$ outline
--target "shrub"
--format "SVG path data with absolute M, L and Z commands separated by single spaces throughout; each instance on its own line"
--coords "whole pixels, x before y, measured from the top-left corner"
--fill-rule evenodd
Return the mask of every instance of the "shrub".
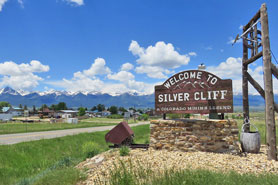
M 90 158 L 100 153 L 101 153 L 101 149 L 100 145 L 99 145 L 96 143 L 91 141 L 89 142 L 88 142 L 84 144 L 83 143 L 82 149 L 83 153 L 85 153 L 86 158 Z
M 184 115 L 184 118 L 190 118 L 191 114 L 188 114 L 188 113 Z
M 117 114 L 114 114 L 107 116 L 107 118 L 116 119 L 122 119 L 124 117 L 121 115 Z
M 149 119 L 149 115 L 145 114 L 143 114 L 137 118 L 139 119 L 137 120 L 142 120 L 147 121 Z
M 120 152 L 120 156 L 125 156 L 129 155 L 130 150 L 129 147 L 125 146 L 122 146 L 119 151 Z

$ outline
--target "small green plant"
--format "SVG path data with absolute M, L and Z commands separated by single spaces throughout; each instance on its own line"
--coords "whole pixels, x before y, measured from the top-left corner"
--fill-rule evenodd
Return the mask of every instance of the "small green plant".
M 125 156 L 129 155 L 130 150 L 129 147 L 125 146 L 122 146 L 119 151 L 120 152 L 120 156 Z
M 149 119 L 149 115 L 145 114 L 141 114 L 143 115 L 139 116 L 138 120 L 140 121 L 141 120 L 147 121 Z
M 84 154 L 85 152 L 86 158 L 90 158 L 100 153 L 101 153 L 101 151 L 100 147 L 97 143 L 90 141 L 92 142 L 88 142 L 84 144 L 83 143 L 82 150 Z

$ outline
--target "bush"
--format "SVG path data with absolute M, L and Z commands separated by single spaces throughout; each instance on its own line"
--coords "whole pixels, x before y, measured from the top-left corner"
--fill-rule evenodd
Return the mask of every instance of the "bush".
M 117 114 L 114 114 L 107 116 L 107 118 L 116 119 L 122 119 L 124 117 L 121 115 Z
M 184 115 L 184 118 L 190 118 L 191 114 L 188 114 L 188 113 Z
M 86 158 L 90 158 L 100 153 L 101 153 L 101 149 L 100 145 L 97 144 L 97 143 L 90 141 L 92 142 L 88 142 L 84 144 L 83 143 L 82 149 L 83 153 L 85 153 Z
M 130 150 L 129 147 L 125 146 L 122 146 L 119 151 L 120 152 L 120 156 L 125 156 L 129 155 Z
M 142 120 L 147 121 L 149 119 L 149 115 L 145 114 L 143 114 L 139 116 L 138 119 L 138 120 Z

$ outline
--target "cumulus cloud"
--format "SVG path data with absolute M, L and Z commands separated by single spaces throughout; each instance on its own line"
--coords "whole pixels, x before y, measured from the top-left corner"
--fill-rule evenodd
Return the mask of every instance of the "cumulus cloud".
M 68 91 L 74 91 L 72 92 L 81 91 L 95 91 L 103 93 L 114 94 L 119 94 L 127 92 L 136 92 L 140 94 L 148 94 L 153 93 L 154 89 L 154 84 L 150 84 L 136 81 L 134 76 L 131 72 L 122 70 L 116 73 L 112 73 L 110 69 L 105 65 L 105 59 L 96 59 L 92 65 L 90 69 L 76 72 L 72 75 L 74 76 L 70 79 L 63 79 L 59 81 L 50 81 L 46 82 L 47 84 L 64 88 Z M 100 79 L 96 74 L 107 74 L 106 78 L 113 81 L 115 82 L 110 82 L 104 79 Z M 122 68 L 126 69 L 130 69 L 130 65 L 122 65 Z
M 8 0 L 0 0 L 0 12 L 1 12 L 4 5 Z
M 156 43 L 155 46 L 148 46 L 146 49 L 140 46 L 137 41 L 132 41 L 129 47 L 129 50 L 133 55 L 138 57 L 139 58 L 135 61 L 140 65 L 134 70 L 138 73 L 146 73 L 148 77 L 155 78 L 166 78 L 166 74 L 169 74 L 169 69 L 174 69 L 179 67 L 183 65 L 187 65 L 191 58 L 187 55 L 182 55 L 177 52 L 172 44 L 170 43 L 167 44 L 162 41 Z M 195 53 L 190 52 L 194 55 Z M 156 73 L 158 74 L 153 74 Z
M 242 59 L 240 58 L 229 57 L 226 61 L 222 62 L 217 66 L 208 66 L 206 70 L 218 76 L 223 79 L 232 79 L 233 81 L 233 89 L 234 93 L 242 93 L 242 69 L 241 71 L 242 65 Z M 253 65 L 249 66 L 248 73 L 260 84 L 262 88 L 264 88 L 263 75 L 263 68 L 260 64 L 260 66 L 251 66 Z M 274 93 L 278 93 L 278 85 L 277 80 L 273 78 L 273 85 Z M 251 84 L 249 84 L 249 93 L 252 94 L 258 94 L 258 92 L 253 88 Z
M 84 1 L 82 0 L 66 0 L 67 2 L 72 3 L 78 6 L 84 5 Z
M 89 69 L 85 70 L 82 71 L 84 72 L 77 71 L 79 72 L 74 73 L 74 77 L 89 76 L 93 77 L 97 75 L 101 75 L 110 74 L 111 72 L 111 70 L 106 65 L 106 63 L 104 59 L 102 58 L 99 58 L 95 59 L 94 63 L 92 63 L 91 67 Z
M 129 80 L 133 80 L 134 79 L 134 75 L 132 73 L 125 71 L 121 71 L 119 72 L 114 74 L 110 74 L 106 77 L 108 77 L 108 79 L 117 80 L 123 82 L 125 82 Z
M 41 81 L 44 79 L 34 74 L 35 73 L 47 72 L 49 71 L 49 67 L 50 66 L 41 64 L 40 62 L 36 60 L 32 60 L 29 64 L 27 63 L 17 64 L 11 61 L 3 62 L 5 63 L 0 63 L 0 75 L 2 75 L 1 81 L 0 82 L 0 86 L 9 86 L 15 89 L 30 90 L 34 88 L 39 85 L 39 81 Z
M 135 67 L 130 63 L 124 63 L 121 67 L 121 71 L 129 71 L 133 69 Z

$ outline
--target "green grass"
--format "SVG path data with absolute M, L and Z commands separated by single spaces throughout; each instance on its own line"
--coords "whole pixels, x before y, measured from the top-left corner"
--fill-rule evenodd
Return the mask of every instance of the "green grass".
M 278 175 L 270 174 L 264 174 L 257 176 L 251 174 L 247 174 L 241 175 L 237 173 L 233 172 L 227 173 L 214 172 L 206 170 L 193 170 L 189 169 L 176 171 L 177 170 L 167 170 L 163 173 L 155 173 L 150 170 L 143 170 L 142 168 L 134 166 L 130 168 L 125 164 L 121 162 L 121 166 L 110 172 L 111 177 L 108 181 L 109 184 L 114 185 L 150 185 L 148 184 L 157 185 L 271 185 L 278 184 Z
M 69 129 L 78 128 L 95 127 L 104 126 L 115 125 L 123 121 L 123 119 L 118 119 L 98 118 L 89 118 L 91 119 L 87 119 L 83 120 L 77 124 L 61 123 L 38 122 L 32 123 L 0 123 L 0 134 L 1 134 L 22 133 L 27 132 L 46 131 L 55 130 Z M 128 124 L 129 123 L 134 123 L 134 120 L 129 120 Z
M 21 185 L 26 184 L 49 184 L 53 185 L 58 184 L 76 184 L 79 180 L 84 178 L 84 174 L 73 167 L 85 159 L 88 154 L 88 150 L 84 149 L 88 143 L 93 142 L 97 144 L 100 148 L 97 150 L 100 152 L 107 150 L 108 146 L 104 139 L 104 137 L 107 131 L 104 132 L 86 133 L 73 136 L 68 136 L 60 138 L 36 141 L 21 143 L 13 145 L 0 145 L 0 185 L 20 184 Z M 137 137 L 142 139 L 142 135 L 147 135 L 142 132 L 149 132 L 149 125 L 144 125 L 140 126 L 134 127 L 132 129 Z

